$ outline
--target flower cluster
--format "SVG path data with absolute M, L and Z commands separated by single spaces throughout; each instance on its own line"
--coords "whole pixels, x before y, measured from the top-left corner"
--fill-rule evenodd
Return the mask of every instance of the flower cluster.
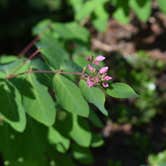
M 92 57 L 88 57 L 87 60 L 88 61 L 91 63 L 87 65 L 88 74 L 85 79 L 86 79 L 87 84 L 90 88 L 91 87 L 101 84 L 104 88 L 107 88 L 109 86 L 108 81 L 109 81 L 113 78 L 111 76 L 107 75 L 107 73 L 109 68 L 110 67 L 106 66 L 100 68 L 99 66 L 100 62 L 105 60 L 105 57 L 101 55 L 97 56 L 95 59 Z

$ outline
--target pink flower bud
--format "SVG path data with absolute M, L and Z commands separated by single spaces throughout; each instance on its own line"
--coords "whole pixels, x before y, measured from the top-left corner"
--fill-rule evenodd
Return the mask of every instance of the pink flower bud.
M 106 88 L 110 86 L 109 85 L 107 82 L 103 82 L 102 85 L 105 89 Z
M 98 63 L 102 61 L 105 60 L 105 57 L 101 55 L 97 56 L 93 62 L 93 64 L 98 65 L 100 64 Z
M 107 72 L 109 68 L 107 67 L 109 66 L 104 66 L 106 67 L 102 67 L 99 71 L 100 74 L 103 74 Z
M 97 56 L 95 59 L 95 61 L 100 61 L 98 62 L 105 60 L 105 57 L 101 55 Z
M 87 79 L 87 84 L 90 88 L 91 87 L 95 86 L 95 83 L 93 79 L 89 77 Z
M 88 68 L 90 72 L 95 72 L 95 68 L 89 64 L 88 63 Z
M 99 65 L 99 61 L 95 61 L 94 59 L 93 64 L 98 65 Z
M 103 80 L 108 81 L 112 79 L 112 77 L 107 75 L 106 75 Z

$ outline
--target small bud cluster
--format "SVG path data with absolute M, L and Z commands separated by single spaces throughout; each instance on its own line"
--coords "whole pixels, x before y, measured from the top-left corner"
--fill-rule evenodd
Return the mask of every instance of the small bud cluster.
M 111 76 L 107 75 L 107 73 L 109 68 L 110 67 L 106 66 L 99 68 L 99 66 L 100 62 L 105 60 L 105 57 L 101 55 L 97 56 L 95 59 L 92 57 L 88 57 L 87 60 L 88 61 L 91 63 L 87 65 L 88 74 L 85 78 L 86 81 L 88 86 L 91 87 L 95 86 L 100 84 L 101 85 L 105 88 L 107 88 L 109 86 L 108 81 L 109 81 L 113 78 Z

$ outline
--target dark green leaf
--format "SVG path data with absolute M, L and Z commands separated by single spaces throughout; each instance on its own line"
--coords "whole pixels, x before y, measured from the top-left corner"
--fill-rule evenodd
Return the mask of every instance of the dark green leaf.
M 24 107 L 23 108 L 21 96 L 19 92 L 16 87 L 15 87 L 10 83 L 1 83 L 0 86 L 0 98 L 1 108 L 2 112 L 0 112 L 0 119 L 1 119 L 5 121 L 9 124 L 16 130 L 20 132 L 24 131 L 26 124 L 26 119 Z M 16 117 L 17 113 L 18 115 L 18 120 L 12 120 L 7 117 Z M 1 113 L 4 112 L 5 114 L 5 115 Z
M 89 164 L 88 165 L 93 163 L 93 159 L 94 160 L 91 152 L 88 148 L 84 148 L 77 145 L 73 145 L 72 149 L 73 151 L 73 157 L 81 163 L 85 165 L 85 164 Z
M 65 60 L 68 60 L 68 54 L 62 46 L 63 45 L 60 45 L 55 36 L 54 36 L 50 33 L 46 33 L 48 34 L 43 35 L 40 40 L 37 44 L 37 48 L 38 47 L 45 58 L 51 66 L 57 69 L 58 67 L 59 69 L 61 65 L 61 63 L 62 65 Z

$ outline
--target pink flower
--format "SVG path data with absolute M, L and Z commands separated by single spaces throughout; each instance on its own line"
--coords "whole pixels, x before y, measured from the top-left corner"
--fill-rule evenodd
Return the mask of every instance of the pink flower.
M 93 81 L 89 80 L 87 80 L 87 84 L 89 87 L 93 87 L 95 85 Z
M 100 74 L 105 74 L 108 70 L 109 69 L 108 66 L 104 66 L 106 67 L 102 67 L 99 71 Z
M 107 82 L 103 82 L 102 85 L 105 89 L 106 88 L 110 86 L 109 85 Z
M 93 78 L 89 77 L 87 79 L 87 84 L 90 88 L 91 87 L 95 86 L 95 80 L 94 82 Z
M 100 81 L 98 77 L 98 76 L 93 77 L 89 76 L 88 75 L 87 81 L 87 85 L 90 87 L 94 87 L 92 86 L 98 85 L 96 84 Z
M 105 61 L 105 57 L 101 55 L 100 55 L 98 56 L 97 56 L 93 62 L 94 64 L 99 65 L 99 62 L 103 61 L 104 59 Z
M 88 68 L 90 72 L 95 72 L 95 68 L 89 64 L 88 63 Z
M 101 55 L 97 56 L 95 59 L 95 61 L 100 61 L 98 62 L 105 60 L 105 57 Z
M 103 80 L 108 81 L 112 79 L 112 77 L 107 75 L 105 76 L 104 76 Z

